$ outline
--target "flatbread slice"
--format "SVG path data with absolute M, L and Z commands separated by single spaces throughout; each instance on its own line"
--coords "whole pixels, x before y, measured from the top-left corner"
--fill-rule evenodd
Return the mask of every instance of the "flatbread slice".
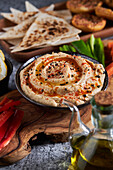
M 74 36 L 75 36 L 81 32 L 81 30 L 75 28 L 69 24 L 63 19 L 50 15 L 49 15 L 45 13 L 40 12 L 39 11 L 38 16 L 34 22 L 29 28 L 24 37 L 22 41 L 17 48 L 16 48 L 11 52 L 15 52 L 24 50 L 29 49 L 33 47 L 36 47 L 41 46 L 45 44 L 47 44 L 51 45 L 51 42 L 54 41 L 58 41 L 64 38 L 68 38 Z
M 80 39 L 79 35 L 76 35 L 76 36 L 68 38 L 61 39 L 61 40 L 53 42 L 55 41 L 52 41 L 51 44 L 47 43 L 49 44 L 40 45 L 42 46 L 34 47 L 30 48 L 30 49 L 43 48 L 50 46 L 57 46 L 58 45 L 70 43 L 74 41 L 80 40 Z M 11 48 L 11 49 L 15 49 L 13 48 L 15 47 Z
M 53 11 L 55 7 L 55 6 L 56 5 L 52 4 L 46 8 L 45 11 Z
M 48 14 L 58 17 L 65 19 L 69 24 L 72 18 L 72 16 L 71 12 L 67 9 L 65 10 L 59 10 L 51 11 L 47 11 Z
M 0 39 L 5 39 L 3 40 L 12 39 L 20 38 L 24 37 L 25 34 L 29 27 L 33 22 L 35 20 L 36 16 L 32 16 L 34 17 L 31 17 L 28 19 L 13 27 L 13 28 L 6 32 L 1 35 L 0 34 Z
M 10 11 L 13 13 L 17 13 L 15 12 L 19 13 L 23 13 L 23 12 L 19 10 L 12 7 L 10 7 Z
M 2 16 L 8 20 L 12 22 L 18 24 L 15 22 L 15 18 L 13 14 L 11 13 L 0 13 L 1 15 Z
M 47 43 L 49 44 L 40 45 L 37 47 L 33 46 L 35 47 L 28 48 L 30 49 L 34 49 L 43 48 L 51 46 L 58 46 L 58 45 L 70 43 L 74 41 L 80 40 L 80 39 L 79 35 L 74 36 L 76 37 L 71 37 L 67 39 L 67 37 L 65 40 L 65 38 L 55 42 L 53 41 L 51 44 Z M 13 49 L 15 52 L 15 48 L 19 45 L 18 44 L 9 48 L 12 50 L 11 52 L 13 52 Z
M 46 12 L 51 15 L 62 18 L 69 22 L 70 22 L 71 18 L 72 20 L 72 15 L 70 11 L 68 9 L 64 10 L 54 10 L 55 6 L 56 5 L 52 4 L 50 6 L 45 9 L 45 13 Z M 38 10 L 39 12 L 39 9 L 38 9 L 33 5 L 29 2 L 27 1 L 25 1 L 26 11 L 29 12 L 37 11 Z
M 28 1 L 25 1 L 25 3 L 26 11 L 29 12 L 39 11 L 40 10 Z
M 29 12 L 40 11 L 40 10 L 28 1 L 25 1 L 25 3 L 26 11 Z M 55 6 L 56 5 L 52 4 L 50 6 L 45 9 L 45 11 L 53 11 Z
M 8 43 L 12 45 L 16 46 L 21 42 L 22 38 L 17 38 L 19 39 L 13 39 L 7 40 Z
M 15 17 L 13 13 L 1 13 L 2 16 L 12 22 L 16 24 L 18 24 L 18 22 L 17 22 Z M 11 7 L 11 9 L 10 7 L 11 12 L 15 11 L 21 14 L 22 12 L 22 11 L 15 9 Z
M 70 43 L 75 41 L 80 40 L 80 39 L 79 35 L 75 35 L 77 36 L 73 36 L 68 38 L 64 38 L 56 42 L 52 42 L 51 45 L 53 46 L 57 46 L 58 45 Z
M 8 31 L 14 27 L 15 26 L 10 26 L 12 27 L 5 27 L 1 29 L 4 31 Z
M 34 11 L 36 12 L 19 12 L 19 11 L 14 9 L 13 7 L 12 10 L 13 13 L 1 13 L 2 16 L 7 19 L 16 24 L 19 24 L 23 21 L 31 17 L 36 15 L 38 12 Z
M 0 32 L 0 36 L 1 35 L 5 32 Z

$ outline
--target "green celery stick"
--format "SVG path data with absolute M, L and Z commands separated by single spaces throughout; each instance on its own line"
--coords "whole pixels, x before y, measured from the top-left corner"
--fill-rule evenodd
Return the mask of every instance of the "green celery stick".
M 91 51 L 92 57 L 92 58 L 98 61 L 97 55 L 96 57 L 94 50 L 95 51 L 94 47 L 95 45 L 95 39 L 93 35 L 91 35 L 91 36 L 87 41 L 86 43 L 88 48 L 89 48 L 90 53 Z
M 89 40 L 91 50 L 93 55 L 94 55 L 94 49 L 95 39 L 93 34 L 92 34 Z
M 91 53 L 92 53 L 91 50 L 88 40 L 86 43 L 87 48 L 90 52 Z
M 99 62 L 103 64 L 104 68 L 105 66 L 105 61 L 104 48 L 103 44 L 101 40 L 101 38 L 96 38 L 95 43 L 95 54 L 97 57 Z
M 82 40 L 78 40 L 80 41 L 76 41 L 71 43 L 78 52 L 85 55 L 92 57 L 92 55 L 90 51 L 88 49 L 84 41 Z

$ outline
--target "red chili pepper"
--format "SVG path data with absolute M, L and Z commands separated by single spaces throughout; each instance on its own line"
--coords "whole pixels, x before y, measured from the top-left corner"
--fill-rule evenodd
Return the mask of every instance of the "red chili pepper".
M 0 106 L 2 106 L 10 100 L 5 96 L 0 103 Z
M 10 121 L 10 119 L 8 119 L 0 128 L 0 142 L 2 140 L 8 128 Z
M 23 119 L 24 112 L 20 110 L 16 110 L 15 112 L 9 119 L 10 122 L 6 133 L 5 134 L 5 135 L 2 140 L 1 142 L 0 140 L 0 150 L 8 144 L 9 144 L 10 140 L 12 139 L 16 132 L 21 123 L 22 117 Z
M 13 108 L 10 109 L 5 111 L 0 114 L 0 127 L 5 123 L 14 112 Z
M 6 103 L 10 103 L 14 101 L 12 100 L 7 101 L 4 105 L 6 105 Z
M 85 63 L 80 64 L 83 65 L 87 63 Z
M 7 110 L 13 106 L 17 106 L 20 105 L 20 101 L 14 101 L 7 103 L 3 106 L 0 108 L 0 112 L 2 112 L 6 110 Z

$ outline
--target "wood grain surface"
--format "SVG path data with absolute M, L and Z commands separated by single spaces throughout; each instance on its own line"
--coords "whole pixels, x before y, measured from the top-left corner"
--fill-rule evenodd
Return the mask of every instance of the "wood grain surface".
M 10 164 L 19 160 L 23 158 L 30 153 L 31 149 L 29 142 L 30 138 L 39 133 L 43 133 L 50 137 L 50 139 L 54 142 L 64 142 L 68 141 L 68 135 L 69 125 L 71 114 L 71 112 L 67 109 L 55 109 L 44 107 L 37 106 L 32 104 L 21 96 L 19 92 L 15 90 L 5 95 L 8 96 L 6 97 L 16 100 L 20 100 L 21 104 L 18 108 L 24 111 L 24 117 L 20 126 L 15 135 L 9 144 L 4 148 L 0 151 L 0 165 L 5 165 Z M 86 123 L 90 121 L 91 110 L 91 106 L 87 106 L 80 110 L 80 112 L 82 120 Z M 79 124 L 75 123 L 73 127 L 73 131 L 75 131 Z M 4 96 L 0 98 L 0 100 L 4 97 Z M 41 139 L 36 139 L 39 140 Z

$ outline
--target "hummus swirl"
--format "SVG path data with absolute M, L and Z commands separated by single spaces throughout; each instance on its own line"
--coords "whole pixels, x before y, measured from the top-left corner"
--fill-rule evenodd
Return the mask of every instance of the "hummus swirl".
M 105 70 L 101 64 L 95 64 L 92 62 L 79 56 L 71 55 L 64 53 L 61 52 L 57 53 L 47 54 L 43 56 L 38 58 L 22 70 L 21 69 L 20 76 L 21 88 L 27 96 L 33 100 L 43 104 L 54 106 L 61 106 L 62 104 L 63 99 L 69 100 L 77 105 L 83 104 L 87 101 L 91 99 L 91 97 L 101 90 L 103 86 L 105 75 Z

